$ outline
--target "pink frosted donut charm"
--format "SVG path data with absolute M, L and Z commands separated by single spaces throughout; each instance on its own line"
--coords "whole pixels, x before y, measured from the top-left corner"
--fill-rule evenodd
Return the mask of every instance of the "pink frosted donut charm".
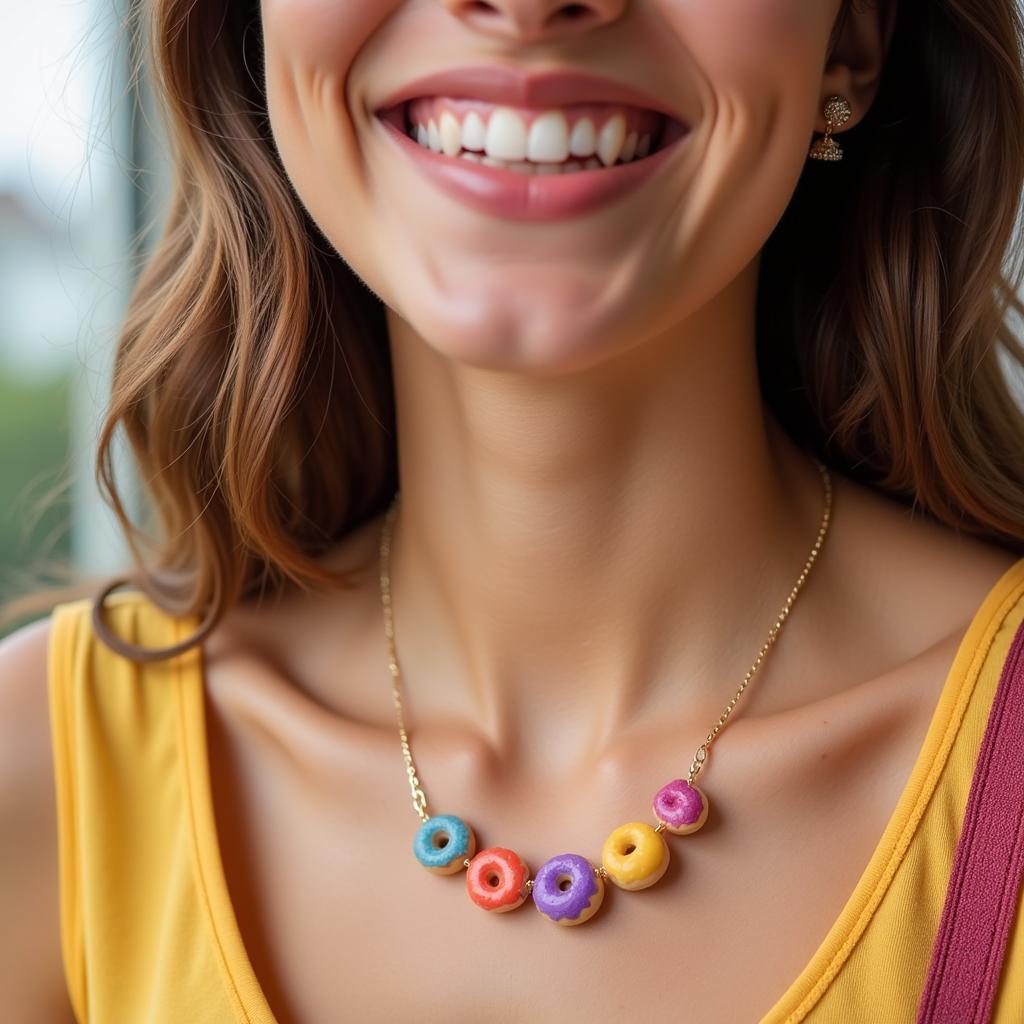
M 706 820 L 708 812 L 708 800 L 700 788 L 684 779 L 675 779 L 664 786 L 655 794 L 652 804 L 654 812 L 659 821 L 664 822 L 668 831 L 680 835 L 694 832 L 700 828 Z

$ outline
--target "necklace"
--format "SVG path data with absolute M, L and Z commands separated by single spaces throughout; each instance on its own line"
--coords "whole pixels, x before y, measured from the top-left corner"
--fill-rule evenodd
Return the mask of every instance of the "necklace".
M 447 875 L 466 869 L 466 887 L 471 901 L 482 909 L 500 913 L 518 908 L 530 895 L 539 912 L 560 925 L 578 925 L 594 915 L 604 899 L 606 879 L 625 890 L 647 889 L 661 878 L 669 864 L 669 847 L 662 833 L 685 835 L 698 831 L 707 819 L 709 804 L 704 791 L 694 783 L 705 765 L 709 749 L 780 632 L 822 546 L 830 524 L 832 501 L 831 477 L 825 464 L 814 458 L 824 485 L 824 510 L 817 537 L 802 570 L 757 657 L 719 719 L 696 750 L 686 778 L 673 779 L 655 793 L 652 804 L 656 825 L 635 821 L 619 826 L 605 840 L 597 866 L 579 854 L 567 853 L 548 858 L 532 879 L 526 863 L 512 850 L 494 846 L 477 852 L 474 830 L 461 818 L 452 814 L 432 815 L 427 812 L 427 799 L 417 773 L 404 720 L 400 672 L 395 649 L 390 580 L 391 534 L 400 496 L 397 492 L 385 517 L 380 544 L 381 593 L 394 701 L 403 756 L 415 812 L 422 821 L 413 839 L 413 853 L 421 865 L 432 873 Z

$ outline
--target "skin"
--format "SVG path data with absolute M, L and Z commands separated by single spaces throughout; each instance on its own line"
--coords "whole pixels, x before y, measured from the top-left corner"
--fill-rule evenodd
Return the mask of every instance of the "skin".
M 825 52 L 839 0 L 587 0 L 574 18 L 550 0 L 264 1 L 266 72 L 273 135 L 296 193 L 339 254 L 386 303 L 395 376 L 402 499 L 391 556 L 395 620 L 413 747 L 432 812 L 462 814 L 484 845 L 510 845 L 535 870 L 556 851 L 597 857 L 606 835 L 622 822 L 647 818 L 654 790 L 681 774 L 752 664 L 809 554 L 823 510 L 819 474 L 763 408 L 755 370 L 753 313 L 760 250 L 793 193 L 826 95 L 846 95 L 859 122 L 875 97 L 889 29 L 876 8 L 855 6 L 833 60 Z M 461 878 L 434 879 L 412 860 L 413 815 L 395 729 L 376 571 L 380 518 L 351 533 L 324 561 L 366 571 L 353 592 L 284 595 L 261 607 L 234 608 L 205 645 L 212 782 L 224 865 L 246 949 L 279 1021 L 333 1020 L 341 1004 L 357 1020 L 619 1020 L 622 1013 L 677 1013 L 684 992 L 690 1020 L 751 1021 L 766 1013 L 806 964 L 852 892 L 903 790 L 965 628 L 1014 555 L 930 523 L 836 473 L 833 528 L 783 633 L 714 745 L 701 780 L 713 815 L 696 836 L 668 837 L 673 861 L 647 893 L 610 892 L 596 918 L 567 935 L 527 907 L 497 918 L 470 906 Z M 673 99 L 693 127 L 673 172 L 605 210 L 559 223 L 523 225 L 479 213 L 440 193 L 392 154 L 371 111 L 404 80 L 449 65 L 478 60 L 595 70 Z M 39 964 L 34 982 L 16 979 L 26 1007 L 61 1001 L 46 695 L 7 686 L 0 722 L 21 740 L 17 776 L 36 787 L 32 824 L 14 816 L 24 787 L 0 805 L 30 840 L 7 885 Z M 0 645 L 5 677 L 45 679 L 45 621 Z

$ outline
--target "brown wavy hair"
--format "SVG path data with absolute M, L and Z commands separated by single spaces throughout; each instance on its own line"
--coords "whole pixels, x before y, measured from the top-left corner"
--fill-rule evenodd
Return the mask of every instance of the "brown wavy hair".
M 398 487 L 390 356 L 383 304 L 329 246 L 294 193 L 272 142 L 262 78 L 262 39 L 258 0 L 141 0 L 126 17 L 135 81 L 148 70 L 172 156 L 172 195 L 160 235 L 141 271 L 118 336 L 109 403 L 96 450 L 95 476 L 129 543 L 136 576 L 104 580 L 93 604 L 94 627 L 104 643 L 138 661 L 162 658 L 202 641 L 231 605 L 291 581 L 303 588 L 349 586 L 350 576 L 329 571 L 317 558 L 356 526 L 384 509 Z M 841 140 L 846 157 L 836 164 L 809 160 L 787 209 L 764 248 L 757 302 L 757 356 L 764 398 L 794 440 L 840 470 L 948 525 L 1024 553 L 1024 419 L 1006 372 L 1024 367 L 1024 347 L 1013 329 L 1022 277 L 1018 216 L 1024 182 L 1022 23 L 1016 0 L 904 0 L 899 4 L 880 88 L 871 109 Z M 200 630 L 178 645 L 149 651 L 124 642 L 102 623 L 102 598 L 127 580 L 171 615 L 204 613 Z M 152 521 L 141 528 L 131 522 L 115 478 L 112 440 L 122 426 L 137 464 Z M 853 0 L 843 0 L 830 42 L 837 43 Z

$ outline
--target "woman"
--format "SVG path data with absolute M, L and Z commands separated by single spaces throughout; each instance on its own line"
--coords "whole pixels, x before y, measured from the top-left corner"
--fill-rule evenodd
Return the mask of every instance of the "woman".
M 934 0 L 861 6 L 835 0 L 368 2 L 151 0 L 140 13 L 175 159 L 174 202 L 123 326 L 97 471 L 136 551 L 135 588 L 68 599 L 3 643 L 4 834 L 22 838 L 4 857 L 6 1010 L 11 1019 L 84 1021 L 609 1020 L 659 1013 L 674 1021 L 913 1021 L 926 980 L 969 787 L 999 675 L 1024 612 L 1024 424 L 999 359 L 1019 362 L 1015 220 L 1024 174 L 1021 26 L 1012 0 Z M 110 452 L 117 426 L 125 429 L 157 514 L 150 552 L 122 506 Z M 1005 1024 L 1024 1013 L 1024 923 L 1014 917 L 990 1018 Z

